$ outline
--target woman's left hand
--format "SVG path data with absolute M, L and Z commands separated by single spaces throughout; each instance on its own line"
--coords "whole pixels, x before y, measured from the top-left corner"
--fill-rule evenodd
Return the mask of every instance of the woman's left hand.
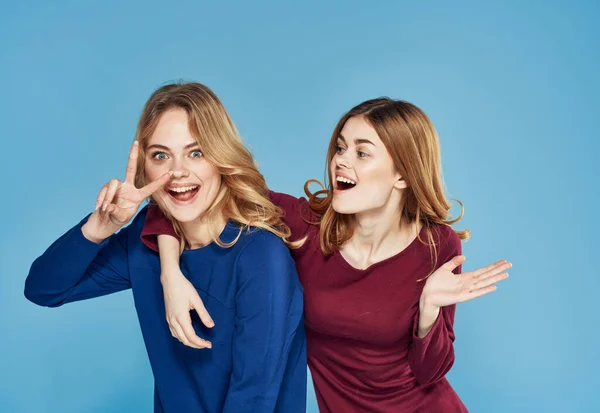
M 512 263 L 502 260 L 490 265 L 476 270 L 459 274 L 452 273 L 456 268 L 464 263 L 466 258 L 463 255 L 455 257 L 443 265 L 430 276 L 428 277 L 421 296 L 421 308 L 425 307 L 432 308 L 439 308 L 467 301 L 490 293 L 496 290 L 495 284 L 508 278 L 507 270 L 512 267 Z

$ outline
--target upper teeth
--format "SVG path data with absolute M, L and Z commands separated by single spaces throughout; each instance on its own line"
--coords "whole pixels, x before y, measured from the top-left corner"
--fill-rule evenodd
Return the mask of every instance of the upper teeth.
M 341 176 L 337 176 L 336 179 L 338 182 L 342 182 L 347 183 L 354 185 L 356 184 L 356 182 L 347 178 Z
M 192 190 L 197 188 L 197 186 L 187 186 L 185 187 L 171 188 L 170 190 L 174 192 L 182 193 L 188 191 Z

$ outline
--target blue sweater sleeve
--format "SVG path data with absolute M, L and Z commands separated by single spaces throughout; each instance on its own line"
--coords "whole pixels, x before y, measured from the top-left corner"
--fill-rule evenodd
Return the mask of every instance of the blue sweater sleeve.
M 58 239 L 40 256 L 33 263 L 25 283 L 25 297 L 40 306 L 56 307 L 69 302 L 81 300 L 109 294 L 130 288 L 127 254 L 127 231 L 124 229 L 98 244 L 86 239 L 81 230 L 82 225 L 87 222 L 86 218 Z
M 246 412 L 259 413 L 275 411 L 277 401 L 287 364 L 291 345 L 299 327 L 301 328 L 303 308 L 302 290 L 299 283 L 294 263 L 286 246 L 280 239 L 269 233 L 260 233 L 247 245 L 238 258 L 236 273 L 238 280 L 238 287 L 236 298 L 235 330 L 233 340 L 233 370 L 223 412 Z

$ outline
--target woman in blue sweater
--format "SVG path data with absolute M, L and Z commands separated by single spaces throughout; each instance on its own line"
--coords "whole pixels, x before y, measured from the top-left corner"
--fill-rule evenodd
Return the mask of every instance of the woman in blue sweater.
M 56 307 L 66 303 L 100 296 L 131 288 L 155 381 L 154 411 L 167 413 L 268 412 L 305 412 L 306 357 L 302 291 L 289 250 L 289 229 L 281 222 L 281 211 L 269 201 L 266 184 L 220 101 L 210 89 L 197 82 L 163 86 L 151 96 L 142 112 L 124 181 L 113 179 L 99 193 L 95 211 L 53 243 L 32 265 L 25 287 L 25 296 L 41 306 Z M 193 327 L 208 340 L 195 347 L 212 347 L 208 350 L 187 347 L 174 338 L 179 332 L 170 330 L 166 321 L 158 255 L 139 240 L 148 207 L 143 208 L 128 227 L 123 228 L 134 216 L 142 202 L 149 197 L 172 219 L 186 246 L 181 258 L 182 271 L 195 287 L 214 321 L 215 328 L 207 328 L 195 317 Z

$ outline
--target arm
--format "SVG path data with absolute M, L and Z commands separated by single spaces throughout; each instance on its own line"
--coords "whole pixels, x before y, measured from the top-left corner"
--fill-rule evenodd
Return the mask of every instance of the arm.
M 284 211 L 283 221 L 290 229 L 292 233 L 291 240 L 297 240 L 302 238 L 307 234 L 310 224 L 306 221 L 315 222 L 318 218 L 311 212 L 306 198 L 296 198 L 287 194 L 270 191 L 269 196 L 270 200 Z M 159 250 L 158 240 L 160 235 L 167 235 L 179 239 L 173 228 L 171 223 L 162 212 L 157 205 L 151 204 L 148 209 L 148 211 L 141 237 L 144 244 L 155 251 Z
M 491 265 L 471 272 L 461 273 L 461 269 L 465 259 L 461 254 L 460 238 L 448 227 L 449 234 L 448 241 L 444 253 L 440 253 L 440 262 L 448 261 L 437 269 L 427 280 L 420 298 L 418 314 L 415 318 L 413 329 L 413 337 L 408 354 L 409 365 L 418 382 L 422 385 L 433 383 L 443 378 L 453 365 L 454 359 L 454 352 L 453 343 L 455 338 L 453 327 L 456 304 L 482 296 L 496 290 L 495 283 L 505 279 L 509 276 L 504 271 L 511 267 L 511 263 L 500 261 Z
M 120 291 L 130 287 L 127 254 L 127 231 L 122 231 L 105 239 L 101 239 L 102 235 L 91 228 L 94 223 L 92 217 L 85 219 L 62 236 L 56 241 L 39 257 L 33 263 L 25 283 L 25 295 L 27 299 L 41 306 L 56 307 L 69 302 L 87 299 Z
M 301 239 L 306 236 L 311 225 L 309 222 L 317 222 L 318 218 L 310 209 L 308 202 L 305 198 L 297 198 L 287 194 L 269 191 L 269 198 L 273 203 L 284 211 L 283 222 L 291 229 L 291 235 L 290 240 L 295 241 Z
M 424 385 L 436 382 L 445 376 L 452 366 L 455 360 L 453 344 L 455 337 L 453 328 L 456 305 L 452 305 L 440 308 L 435 306 L 421 304 L 413 326 L 413 336 L 408 355 L 409 365 L 419 384 Z
M 233 371 L 223 412 L 254 412 L 258 413 L 274 411 L 288 362 L 289 349 L 299 333 L 304 338 L 302 314 L 303 310 L 302 295 L 294 265 L 286 246 L 274 236 L 261 234 L 247 246 L 238 259 L 236 274 L 238 278 L 238 290 L 236 296 L 236 313 L 235 320 L 236 328 L 233 339 Z
M 32 302 L 46 306 L 58 306 L 67 302 L 86 299 L 126 289 L 130 287 L 127 259 L 127 230 L 112 235 L 131 220 L 144 200 L 170 180 L 170 173 L 166 173 L 142 188 L 136 188 L 135 182 L 139 145 L 136 140 L 131 148 L 124 182 L 113 179 L 102 188 L 97 198 L 95 211 L 88 217 L 52 244 L 48 250 L 33 263 L 25 285 L 25 296 Z
M 172 335 L 185 345 L 196 349 L 212 348 L 212 343 L 197 336 L 191 321 L 190 310 L 195 309 L 204 325 L 209 328 L 214 327 L 214 322 L 207 311 L 196 289 L 181 271 L 179 264 L 179 240 L 169 235 L 159 235 L 158 240 L 161 270 L 161 282 L 163 289 L 167 319 Z
M 200 338 L 193 328 L 190 316 L 190 310 L 196 310 L 205 327 L 212 328 L 214 323 L 206 309 L 197 291 L 180 270 L 179 261 L 179 238 L 175 232 L 171 223 L 165 216 L 157 205 L 151 204 L 148 208 L 146 219 L 141 236 L 143 242 L 151 249 L 159 251 L 161 266 L 161 281 L 163 288 L 166 309 L 167 319 L 172 335 L 185 345 L 194 348 L 211 348 L 211 343 Z M 302 218 L 301 213 L 303 207 L 308 215 L 308 205 L 305 200 L 292 197 L 292 196 L 271 191 L 269 195 L 272 202 L 283 209 L 285 214 L 284 221 L 292 231 L 291 239 L 295 240 L 303 237 L 308 230 L 309 224 Z M 296 254 L 297 250 L 291 253 Z

